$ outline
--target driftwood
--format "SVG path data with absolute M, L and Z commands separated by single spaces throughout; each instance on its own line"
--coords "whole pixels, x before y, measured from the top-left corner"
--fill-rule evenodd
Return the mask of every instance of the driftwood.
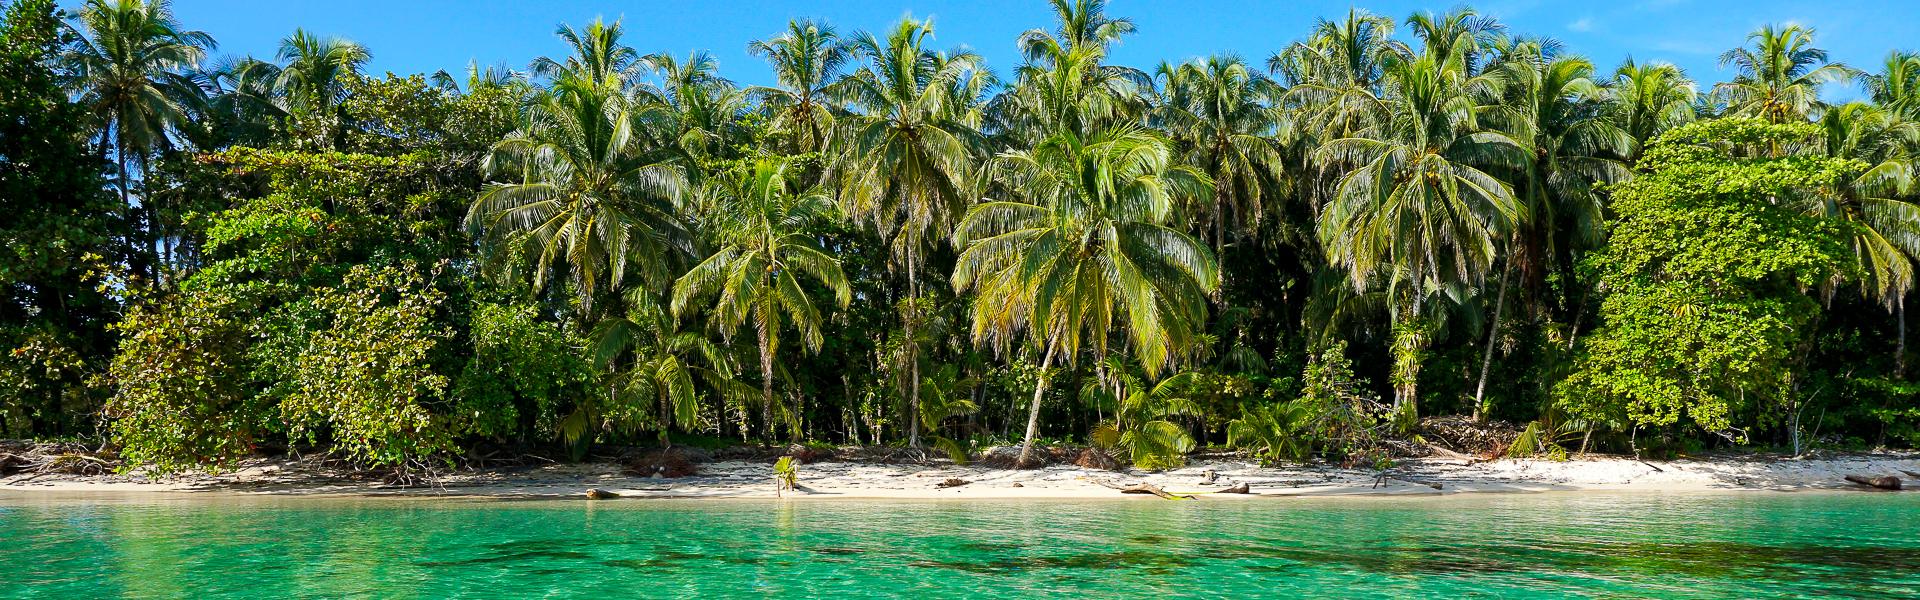
M 1372 487 L 1376 489 L 1381 485 L 1388 481 L 1399 481 L 1412 484 L 1426 486 L 1436 490 L 1443 490 L 1443 484 L 1438 482 L 1421 481 L 1403 477 L 1394 477 L 1383 473 L 1377 477 Z
M 1920 472 L 1918 472 L 1907 470 L 1901 470 L 1904 474 L 1911 478 L 1920 479 Z
M 1220 490 L 1215 493 L 1226 494 L 1250 494 L 1250 486 L 1244 481 L 1233 486 Z
M 968 484 L 971 482 L 958 478 L 948 478 L 934 486 L 937 488 L 949 488 L 963 486 Z
M 588 499 L 609 499 L 619 497 L 619 494 L 613 492 L 597 489 L 588 489 L 585 494 Z
M 1097 481 L 1101 485 L 1118 490 L 1124 494 L 1152 494 L 1167 500 L 1193 499 L 1193 496 L 1173 494 L 1153 484 L 1144 482 L 1123 486 L 1107 481 Z
M 1434 444 L 1426 444 L 1430 451 L 1447 459 L 1463 461 L 1465 466 L 1469 466 L 1482 462 L 1482 459 L 1457 452 L 1448 449 Z
M 1902 485 L 1901 481 L 1898 477 L 1888 476 L 1870 477 L 1854 475 L 1845 475 L 1844 480 L 1857 484 L 1885 490 L 1898 490 L 1902 489 Z

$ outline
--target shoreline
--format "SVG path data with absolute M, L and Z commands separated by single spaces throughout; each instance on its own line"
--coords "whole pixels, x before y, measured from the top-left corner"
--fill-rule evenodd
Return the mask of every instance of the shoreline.
M 306 466 L 287 459 L 254 459 L 220 475 L 192 474 L 158 481 L 123 475 L 14 475 L 0 479 L 0 497 L 82 494 L 162 494 L 239 496 L 551 499 L 584 498 L 590 488 L 614 493 L 621 499 L 692 500 L 703 499 L 888 500 L 1037 500 L 1158 499 L 1149 494 L 1123 494 L 1114 487 L 1146 482 L 1172 493 L 1208 500 L 1314 497 L 1403 497 L 1566 492 L 1640 493 L 1852 491 L 1881 492 L 1845 481 L 1847 475 L 1899 477 L 1908 491 L 1920 488 L 1920 452 L 1794 458 L 1764 455 L 1708 456 L 1661 461 L 1595 456 L 1559 462 L 1539 459 L 1462 460 L 1414 458 L 1381 472 L 1314 464 L 1261 467 L 1248 460 L 1209 458 L 1167 472 L 1107 471 L 1062 464 L 1022 471 L 938 462 L 897 464 L 832 460 L 798 466 L 799 488 L 776 496 L 770 461 L 727 460 L 700 464 L 699 474 L 673 479 L 629 476 L 613 463 L 558 464 L 456 471 L 438 478 L 433 485 L 399 487 Z M 1219 493 L 1237 484 L 1247 484 L 1250 494 Z M 966 482 L 956 486 L 943 486 L 950 478 Z

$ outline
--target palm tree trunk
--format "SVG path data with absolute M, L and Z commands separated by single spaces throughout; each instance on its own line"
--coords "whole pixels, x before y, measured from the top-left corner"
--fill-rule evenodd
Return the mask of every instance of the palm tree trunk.
M 767 326 L 763 324 L 758 329 L 758 338 L 762 378 L 763 414 L 766 439 L 770 441 L 773 437 L 774 417 L 771 408 L 773 404 L 772 379 L 772 352 L 770 347 Z
M 909 448 L 916 449 L 920 447 L 920 382 L 917 339 L 915 337 L 915 327 L 919 314 L 917 278 L 913 252 L 909 247 L 907 268 L 909 282 L 908 291 L 907 310 L 904 315 L 905 357 L 909 364 Z
M 1898 327 L 1895 378 L 1903 380 L 1906 366 L 1906 324 L 1904 308 L 1905 304 L 1905 293 L 1902 293 L 1896 305 L 1896 310 Z
M 1029 413 L 1024 438 L 1021 449 L 1015 464 L 1015 468 L 1024 468 L 1029 464 L 1033 443 L 1037 435 L 1038 420 L 1042 399 L 1048 388 L 1049 380 L 1046 371 L 1054 355 L 1055 349 L 1054 343 L 1050 339 L 1047 343 L 1047 349 L 1040 365 L 1040 373 L 1036 384 L 1036 388 L 1029 407 Z
M 1483 422 L 1486 416 L 1484 397 L 1484 390 L 1487 382 L 1493 351 L 1499 336 L 1505 296 L 1507 291 L 1507 280 L 1513 263 L 1510 259 L 1502 271 L 1491 330 L 1484 353 L 1476 390 L 1473 417 L 1476 422 Z

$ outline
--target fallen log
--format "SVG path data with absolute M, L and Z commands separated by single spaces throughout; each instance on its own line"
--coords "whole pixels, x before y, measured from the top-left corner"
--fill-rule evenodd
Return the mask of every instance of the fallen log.
M 1481 459 L 1454 451 L 1448 449 L 1434 444 L 1426 444 L 1430 451 L 1446 459 L 1463 461 L 1465 466 L 1470 466 L 1482 461 Z
M 585 494 L 588 499 L 609 499 L 619 497 L 619 494 L 613 492 L 597 489 L 588 489 Z
M 1854 475 L 1845 475 L 1844 479 L 1850 482 L 1870 487 L 1887 490 L 1898 490 L 1902 489 L 1902 484 L 1899 478 L 1891 476 L 1870 477 Z
M 1250 487 L 1246 482 L 1242 482 L 1235 485 L 1219 491 L 1215 493 L 1224 494 L 1250 494 Z
M 1145 482 L 1124 486 L 1105 480 L 1096 480 L 1094 483 L 1117 490 L 1124 494 L 1152 494 L 1168 500 L 1185 499 L 1194 499 L 1191 496 L 1172 494 L 1157 486 Z
M 1902 470 L 1902 472 L 1911 478 L 1920 479 L 1920 472 L 1917 472 L 1909 470 Z
M 948 478 L 934 486 L 937 488 L 949 488 L 963 486 L 968 484 L 971 482 L 958 478 Z
M 1176 500 L 1183 499 L 1192 500 L 1192 496 L 1172 494 L 1159 487 L 1145 482 L 1121 488 L 1120 492 L 1124 494 L 1152 494 L 1161 498 L 1169 500 Z

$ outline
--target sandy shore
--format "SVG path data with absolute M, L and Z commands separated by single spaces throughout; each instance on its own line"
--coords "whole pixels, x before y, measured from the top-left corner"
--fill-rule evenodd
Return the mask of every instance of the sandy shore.
M 1910 490 L 1920 487 L 1920 453 L 1793 458 L 1752 455 L 1659 461 L 1596 457 L 1562 462 L 1513 459 L 1469 463 L 1459 460 L 1412 460 L 1384 472 L 1315 465 L 1269 468 L 1238 460 L 1202 460 L 1180 469 L 1161 472 L 1107 471 L 1060 465 L 1029 471 L 943 464 L 883 464 L 852 462 L 823 462 L 799 466 L 800 489 L 784 493 L 786 498 L 995 499 L 1081 499 L 1121 497 L 1112 486 L 1147 482 L 1174 493 L 1224 499 L 1343 495 L 1420 495 L 1594 491 L 1625 492 L 1790 491 L 1865 488 L 1843 481 L 1845 475 L 1902 477 Z M 702 464 L 698 475 L 674 479 L 630 477 L 611 464 L 568 464 L 458 472 L 439 478 L 433 486 L 403 488 L 303 469 L 289 462 L 262 459 L 222 475 L 193 475 L 157 481 L 125 476 L 17 475 L 0 479 L 0 496 L 43 492 L 159 492 L 243 494 L 546 497 L 583 497 L 588 489 L 606 490 L 627 498 L 775 498 L 770 463 L 725 461 Z M 1248 484 L 1250 495 L 1213 493 L 1240 483 Z M 949 478 L 967 482 L 963 486 L 941 487 Z

